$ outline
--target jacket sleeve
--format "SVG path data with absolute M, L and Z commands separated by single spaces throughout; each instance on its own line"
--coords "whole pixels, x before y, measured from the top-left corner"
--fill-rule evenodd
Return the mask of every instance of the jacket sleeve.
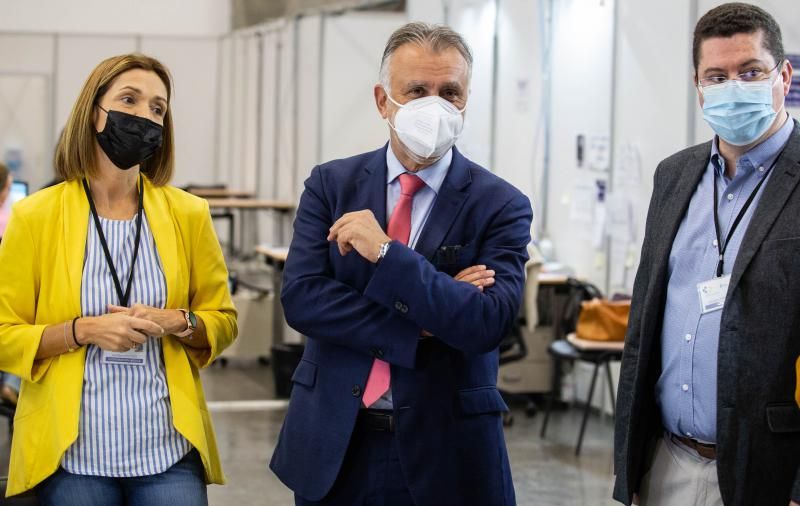
M 630 315 L 621 365 L 616 402 L 614 449 L 614 473 L 616 477 L 614 497 L 630 505 L 632 497 L 638 490 L 628 488 L 632 478 L 636 488 L 641 477 L 629 477 L 628 458 L 630 452 L 639 450 L 629 448 L 628 437 L 633 405 L 639 356 L 641 318 L 644 310 L 643 306 L 648 289 L 651 264 L 650 260 L 653 238 L 653 227 L 660 226 L 654 222 L 658 207 L 657 191 L 659 190 L 659 175 L 662 169 L 660 164 L 655 171 L 653 190 L 647 215 L 641 256 L 634 283 Z
M 13 211 L 0 245 L 0 314 L 0 370 L 8 372 L 30 382 L 37 382 L 42 378 L 54 359 L 35 360 L 42 336 L 47 324 L 35 324 L 37 311 L 40 278 L 39 273 L 40 258 L 30 228 L 21 214 Z
M 219 354 L 233 342 L 237 335 L 237 314 L 230 296 L 227 269 L 219 242 L 214 231 L 207 202 L 204 202 L 202 215 L 194 217 L 199 224 L 192 246 L 189 270 L 189 307 L 204 323 L 210 348 L 198 349 L 186 346 L 184 347 L 192 362 L 199 368 L 207 367 Z
M 524 265 L 528 258 L 527 247 L 530 241 L 530 227 L 532 219 L 532 210 L 528 198 L 518 192 L 496 215 L 480 245 L 476 263 L 495 270 L 495 285 L 482 292 L 470 285 L 439 271 L 423 256 L 399 242 L 393 242 L 386 256 L 380 263 L 365 291 L 365 295 L 380 305 L 420 327 L 426 329 L 448 345 L 464 352 L 474 354 L 486 353 L 495 349 L 506 335 L 518 314 L 525 277 Z
M 367 298 L 359 291 L 336 279 L 329 261 L 328 232 L 333 223 L 331 209 L 325 198 L 320 169 L 316 167 L 306 182 L 295 221 L 293 237 L 284 272 L 284 282 L 281 296 L 286 320 L 291 327 L 309 338 L 344 346 L 382 359 L 393 364 L 408 368 L 414 368 L 417 344 L 421 330 L 420 326 L 401 317 L 391 310 Z

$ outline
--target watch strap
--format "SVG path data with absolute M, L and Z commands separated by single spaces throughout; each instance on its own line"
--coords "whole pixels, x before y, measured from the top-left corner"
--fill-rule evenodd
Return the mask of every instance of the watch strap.
M 178 333 L 172 334 L 176 337 L 182 338 L 191 336 L 195 330 L 195 326 L 193 325 L 189 316 L 189 311 L 185 309 L 177 309 L 183 313 L 187 326 L 186 330 Z

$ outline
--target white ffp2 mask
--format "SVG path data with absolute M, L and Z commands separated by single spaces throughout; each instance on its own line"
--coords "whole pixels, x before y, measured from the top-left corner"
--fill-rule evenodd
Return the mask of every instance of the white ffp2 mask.
M 399 139 L 418 163 L 424 161 L 439 159 L 453 146 L 460 135 L 463 128 L 463 118 L 462 114 L 466 108 L 459 110 L 450 102 L 438 96 L 428 96 L 412 100 L 405 104 L 400 104 L 393 99 L 387 90 L 387 98 L 399 108 L 394 119 L 394 125 L 387 119 L 390 126 L 396 133 Z

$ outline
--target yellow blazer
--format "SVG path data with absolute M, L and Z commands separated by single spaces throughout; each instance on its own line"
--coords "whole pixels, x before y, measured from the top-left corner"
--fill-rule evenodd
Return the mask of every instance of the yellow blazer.
M 90 211 L 81 183 L 75 181 L 60 184 L 33 194 L 15 205 L 0 247 L 0 369 L 21 376 L 23 382 L 15 419 L 7 494 L 14 495 L 34 487 L 58 469 L 63 455 L 78 436 L 86 348 L 43 360 L 34 360 L 45 327 L 81 315 L 80 291 Z M 173 336 L 163 337 L 163 356 L 175 427 L 201 454 L 208 483 L 224 483 L 212 424 L 206 405 L 198 370 L 206 366 L 233 341 L 237 334 L 236 313 L 229 294 L 227 270 L 211 220 L 207 202 L 173 187 L 155 187 L 145 178 L 144 208 L 161 260 L 167 287 L 167 308 L 190 308 L 205 323 L 211 350 L 196 350 L 184 346 Z

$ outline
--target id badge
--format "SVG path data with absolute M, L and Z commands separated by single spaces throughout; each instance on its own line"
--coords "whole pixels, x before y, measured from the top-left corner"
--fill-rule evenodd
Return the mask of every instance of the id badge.
M 702 282 L 697 284 L 697 288 L 700 299 L 702 315 L 722 309 L 726 299 L 731 277 L 729 274 L 721 277 Z
M 120 365 L 145 366 L 146 360 L 146 353 L 144 345 L 138 344 L 135 348 L 125 352 L 120 352 L 102 351 L 102 363 L 105 365 Z

